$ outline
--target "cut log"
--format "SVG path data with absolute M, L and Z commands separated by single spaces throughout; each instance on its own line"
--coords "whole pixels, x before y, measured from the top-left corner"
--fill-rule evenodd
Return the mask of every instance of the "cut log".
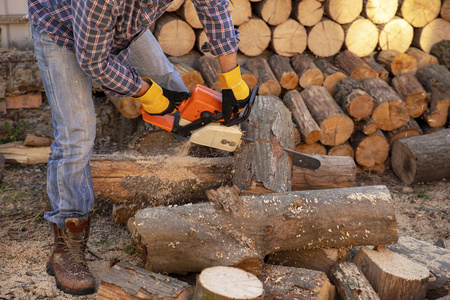
M 394 209 L 389 191 L 385 186 L 366 186 L 349 188 L 291 192 L 256 196 L 241 196 L 244 215 L 239 215 L 216 209 L 213 203 L 201 203 L 172 207 L 155 207 L 141 210 L 127 223 L 134 237 L 139 239 L 147 254 L 146 268 L 158 272 L 176 273 L 197 272 L 211 266 L 234 266 L 248 261 L 262 262 L 266 255 L 278 251 L 298 249 L 333 248 L 348 247 L 354 245 L 362 245 L 393 244 L 398 240 Z
M 194 5 L 193 1 L 189 0 L 185 0 L 183 4 L 180 8 L 180 9 L 176 11 L 177 14 L 181 16 L 181 18 L 189 24 L 192 28 L 197 29 L 201 29 L 203 28 L 199 18 L 198 14 Z
M 445 129 L 436 132 L 424 135 L 406 138 L 397 141 L 392 145 L 391 160 L 392 168 L 394 172 L 403 182 L 408 184 L 422 182 L 427 182 L 440 180 L 444 178 L 450 178 L 450 151 L 448 151 L 450 144 L 450 129 Z
M 371 116 L 372 112 L 375 107 L 375 102 L 362 88 L 361 84 L 356 80 L 352 78 L 347 78 L 340 81 L 336 87 L 337 91 L 335 98 L 336 101 L 344 111 L 351 117 L 357 121 L 361 120 L 366 119 Z
M 251 90 L 256 86 L 258 82 L 258 78 L 252 73 L 242 66 L 240 66 L 241 74 L 243 80 L 244 80 Z
M 427 100 L 428 102 L 426 91 L 414 75 L 410 74 L 404 74 L 394 78 L 392 81 L 392 85 L 403 101 L 404 101 L 410 117 L 415 118 L 420 117 L 427 108 L 428 105 Z
M 378 74 L 378 78 L 379 78 L 387 82 L 388 84 L 390 81 L 390 74 L 388 70 L 382 65 L 377 62 L 374 57 L 374 53 L 372 53 L 372 54 L 362 58 L 364 62 Z
M 385 135 L 390 146 L 391 147 L 396 140 L 409 137 L 421 135 L 423 134 L 423 132 L 421 128 L 416 121 L 412 118 L 411 118 L 409 122 L 399 128 L 392 131 L 387 131 L 386 130 Z
M 372 287 L 370 283 L 367 279 L 361 272 L 355 264 L 350 262 L 343 262 L 335 266 L 332 272 L 331 279 L 332 283 L 334 284 L 341 299 L 350 300 L 380 300 L 380 298 Z
M 377 132 L 378 130 L 378 124 L 371 118 L 367 118 L 367 119 L 355 122 L 354 125 L 354 127 L 355 131 L 359 131 L 365 134 L 366 135 L 371 135 Z
M 448 0 L 443 0 L 442 3 L 440 14 L 440 17 L 445 20 L 450 22 L 450 1 Z
M 417 61 L 417 65 L 418 69 L 431 64 L 439 64 L 439 62 L 436 56 L 431 55 L 419 49 L 414 47 L 410 47 L 406 52 L 406 54 L 415 57 Z
M 39 108 L 42 104 L 42 94 L 40 93 L 34 94 L 29 94 L 10 96 L 6 96 L 5 99 L 6 103 L 6 107 L 8 110 L 11 109 L 26 109 Z
M 199 72 L 206 83 L 210 88 L 218 90 L 222 89 L 219 78 L 217 73 L 221 71 L 220 65 L 217 59 L 214 57 L 203 55 L 198 58 L 195 62 L 195 69 Z
M 384 24 L 390 21 L 395 15 L 397 11 L 398 5 L 398 0 L 364 0 L 364 6 L 363 15 L 371 20 L 374 24 Z
M 439 18 L 432 21 L 424 27 L 415 29 L 414 36 L 413 45 L 421 49 L 427 53 L 429 53 L 433 45 L 438 43 L 444 40 L 450 40 L 450 22 L 440 18 Z
M 352 158 L 353 160 L 354 158 L 354 150 L 350 143 L 348 142 L 345 143 L 337 146 L 335 146 L 330 148 L 328 151 L 327 155 L 332 156 L 347 156 Z
M 292 67 L 290 63 L 290 59 L 287 57 L 283 57 L 277 54 L 274 54 L 269 58 L 268 62 L 271 69 L 278 80 L 282 88 L 289 90 L 293 89 L 297 86 L 299 82 L 299 78 L 298 76 Z
M 315 143 L 320 140 L 321 134 L 321 130 L 315 121 L 308 109 L 303 99 L 300 94 L 297 90 L 293 90 L 286 93 L 283 98 L 283 102 L 290 111 L 291 111 L 294 121 L 297 125 L 303 141 L 307 144 L 311 144 Z
M 402 126 L 408 122 L 410 118 L 405 104 L 397 93 L 384 81 L 378 78 L 368 78 L 361 82 L 364 89 L 376 102 L 377 104 L 371 116 L 377 123 L 379 128 L 382 130 L 388 131 L 396 129 Z
M 428 24 L 433 20 L 439 16 L 441 5 L 441 0 L 416 1 L 418 0 L 399 0 L 399 15 L 414 27 L 419 28 L 423 27 Z
M 219 266 L 204 269 L 198 276 L 193 300 L 206 300 L 210 299 L 221 300 L 236 299 L 263 300 L 264 290 L 262 282 L 254 275 L 238 268 Z
M 340 50 L 344 42 L 344 32 L 341 26 L 337 23 L 331 20 L 325 18 L 308 30 L 308 42 L 307 42 L 309 50 L 316 55 L 322 57 L 328 57 L 337 54 Z
M 413 40 L 414 32 L 413 27 L 407 22 L 403 19 L 395 16 L 392 20 L 385 24 L 379 25 L 380 32 L 379 39 L 379 47 L 383 50 L 396 50 L 403 53 L 409 48 Z
M 192 92 L 196 85 L 202 85 L 205 83 L 201 74 L 201 73 L 184 63 L 179 59 L 176 57 L 170 57 L 169 59 L 174 66 L 176 71 L 178 72 L 185 85 L 190 92 Z
M 37 135 L 31 134 L 27 134 L 25 138 L 24 145 L 24 146 L 31 147 L 46 147 L 51 146 L 52 142 L 53 144 L 54 139 L 46 136 Z
M 174 2 L 173 0 L 169 6 L 166 11 L 169 12 L 174 12 L 176 11 L 183 5 L 184 1 L 185 0 L 174 0 Z
M 320 22 L 323 16 L 324 12 L 324 8 L 321 2 L 316 0 L 304 0 L 302 1 L 296 1 L 292 3 L 292 11 L 291 16 L 297 20 L 301 24 L 304 26 L 308 26 L 310 27 L 315 25 Z
M 252 16 L 252 11 L 251 4 L 249 0 L 234 0 L 229 2 L 229 8 L 231 16 L 233 23 L 234 26 L 239 26 L 247 22 Z
M 345 156 L 329 156 L 313 155 L 321 161 L 321 166 L 315 170 L 311 170 L 294 166 L 293 171 L 292 190 L 312 190 L 321 189 L 338 188 L 351 187 L 355 185 L 356 175 L 356 167 L 353 158 Z
M 389 145 L 386 139 L 380 130 L 377 133 L 367 136 L 362 133 L 358 131 L 353 134 L 351 138 L 351 143 L 355 150 L 355 161 L 360 165 L 366 167 L 372 167 L 378 164 L 383 164 L 388 157 L 389 153 Z
M 359 16 L 362 11 L 363 5 L 363 0 L 327 0 L 325 3 L 325 14 L 330 18 L 340 24 L 346 24 L 351 22 L 355 20 Z
M 173 13 L 163 14 L 157 21 L 154 33 L 155 37 L 158 41 L 162 49 L 167 55 L 174 56 L 181 56 L 187 54 L 191 50 L 192 50 L 195 44 L 195 32 L 189 24 Z
M 258 79 L 258 84 L 259 88 L 258 93 L 260 95 L 273 95 L 278 96 L 281 92 L 281 87 L 275 75 L 271 69 L 266 59 L 261 57 L 257 57 L 248 60 L 245 66 L 248 70 L 254 74 Z
M 239 50 L 244 54 L 248 56 L 258 56 L 269 46 L 271 38 L 271 31 L 268 25 L 264 21 L 257 17 L 253 16 L 249 21 L 243 24 L 238 27 L 240 34 Z
M 330 146 L 340 145 L 349 139 L 353 130 L 353 122 L 342 110 L 324 87 L 318 86 L 311 86 L 302 91 L 301 95 L 312 116 L 320 127 L 322 132 L 320 142 L 325 145 Z
M 253 10 L 256 14 L 264 20 L 267 24 L 272 25 L 278 25 L 286 21 L 289 17 L 291 13 L 292 9 L 292 0 L 263 0 L 255 3 Z
M 449 68 L 450 70 L 450 50 L 449 52 L 450 46 L 450 40 L 443 40 L 433 45 L 430 51 L 431 54 L 438 58 L 440 64 L 446 66 L 448 70 Z
M 360 81 L 361 81 L 367 78 L 375 78 L 379 75 L 363 61 L 363 60 L 353 53 L 347 50 L 345 50 L 339 54 L 335 57 L 335 61 L 338 67 L 345 71 L 347 75 Z
M 450 250 L 439 247 L 426 242 L 415 239 L 411 237 L 403 236 L 405 237 L 400 237 L 398 243 L 386 247 L 391 251 L 400 254 L 415 262 L 416 262 L 426 267 L 430 272 L 430 278 L 428 284 L 428 289 L 426 294 L 426 298 L 431 299 L 436 299 L 450 294 Z
M 370 283 L 381 299 L 416 299 L 414 300 L 425 299 L 429 274 L 428 269 L 421 265 L 398 254 L 390 251 L 383 246 L 379 246 L 374 250 L 364 248 L 360 249 L 353 259 L 353 261 L 363 273 Z
M 327 154 L 327 150 L 325 146 L 317 142 L 317 143 L 308 144 L 302 143 L 304 144 L 300 144 L 295 147 L 295 151 L 306 154 L 314 154 L 325 155 Z
M 375 49 L 378 44 L 379 31 L 376 25 L 375 25 L 369 20 L 359 16 L 356 20 L 351 23 L 343 25 L 345 36 L 345 45 L 348 50 L 360 57 L 366 56 L 372 53 Z
M 18 141 L 16 142 L 12 142 L 0 145 L 0 154 L 4 156 L 6 163 L 34 164 L 38 164 L 47 163 L 49 157 L 51 153 L 50 147 L 29 147 L 25 146 L 23 141 Z
M 324 78 L 323 74 L 314 63 L 312 58 L 306 54 L 297 54 L 291 58 L 291 63 L 294 69 L 297 73 L 299 78 L 299 83 L 302 88 L 306 88 L 310 86 L 317 85 L 322 85 Z
M 418 68 L 418 64 L 416 58 L 405 53 L 401 53 L 396 50 L 383 50 L 379 52 L 377 57 L 377 61 L 381 64 L 385 66 L 387 70 L 388 70 L 395 76 L 408 73 L 412 73 L 415 74 Z
M 148 299 L 187 300 L 192 298 L 194 288 L 187 283 L 175 278 L 152 272 L 147 270 L 130 264 L 126 262 L 120 262 L 112 267 L 105 276 L 101 279 L 96 299 L 101 300 L 113 300 L 117 299 L 128 300 Z
M 195 30 L 196 38 L 195 47 L 201 52 L 203 51 L 201 50 L 204 43 L 208 41 L 208 38 L 204 30 L 202 29 L 197 29 L 199 30 Z M 205 55 L 213 56 L 210 52 L 203 52 L 204 56 Z
M 292 19 L 288 19 L 279 25 L 271 27 L 272 35 L 270 44 L 272 49 L 278 54 L 283 56 L 290 57 L 296 54 L 301 53 L 306 49 L 307 41 L 307 34 L 305 28 L 301 24 L 296 21 Z
M 107 99 L 118 109 L 122 116 L 128 119 L 133 119 L 139 117 L 141 114 L 142 105 L 141 102 L 133 97 L 117 97 L 106 94 Z
M 292 173 L 292 163 L 287 153 L 282 150 L 280 146 L 290 149 L 294 149 L 294 136 L 293 131 L 294 125 L 289 111 L 277 97 L 273 96 L 258 96 L 253 107 L 252 113 L 247 121 L 242 124 L 242 128 L 248 138 L 266 140 L 274 143 L 252 142 L 246 144 L 235 152 L 235 166 L 237 166 L 232 180 L 234 185 L 238 186 L 240 190 L 246 190 L 249 194 L 256 185 L 262 185 L 265 189 L 277 192 L 289 191 L 291 187 Z
M 324 80 L 322 85 L 327 88 L 328 92 L 333 96 L 337 93 L 335 88 L 337 83 L 344 78 L 348 77 L 347 76 L 342 70 L 338 68 L 328 61 L 324 59 L 320 59 L 314 61 L 315 64 L 323 74 L 324 76 Z
M 284 266 L 270 265 L 264 265 L 263 272 L 259 277 L 264 284 L 264 299 L 272 300 L 281 299 L 306 299 L 317 300 L 321 299 L 328 300 L 334 300 L 336 296 L 336 292 L 335 288 L 330 282 L 325 273 L 318 271 Z

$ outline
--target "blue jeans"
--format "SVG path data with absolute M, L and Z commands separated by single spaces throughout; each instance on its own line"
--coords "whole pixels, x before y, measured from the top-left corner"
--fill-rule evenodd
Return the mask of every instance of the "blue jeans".
M 32 26 L 31 30 L 35 48 L 35 52 L 46 93 L 52 112 L 52 119 L 54 127 L 54 141 L 51 147 L 52 153 L 48 161 L 47 182 L 47 191 L 51 204 L 52 211 L 44 213 L 45 220 L 56 224 L 61 228 L 65 227 L 65 218 L 87 217 L 94 204 L 94 194 L 90 166 L 89 162 L 93 147 L 96 133 L 96 118 L 92 95 L 92 81 L 79 67 L 75 53 L 55 44 L 48 35 L 40 35 Z M 188 91 L 180 77 L 161 49 L 158 43 L 150 31 L 146 31 L 131 47 L 128 63 L 135 67 L 141 77 L 149 77 L 162 86 L 175 91 Z

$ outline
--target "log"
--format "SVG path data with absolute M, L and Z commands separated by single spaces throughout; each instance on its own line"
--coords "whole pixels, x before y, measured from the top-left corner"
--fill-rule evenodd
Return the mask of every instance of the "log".
M 259 277 L 264 284 L 264 299 L 274 300 L 279 299 L 309 299 L 314 300 L 319 299 L 330 300 L 334 300 L 336 296 L 336 292 L 335 288 L 330 282 L 325 273 L 318 271 L 284 266 L 270 265 L 264 265 L 263 272 Z
M 327 155 L 330 156 L 347 156 L 352 158 L 353 160 L 354 158 L 354 150 L 350 143 L 348 142 L 345 143 L 337 146 L 335 146 L 331 147 L 328 151 Z
M 290 57 L 296 54 L 301 53 L 306 49 L 307 41 L 307 34 L 305 28 L 301 24 L 296 21 L 292 19 L 287 19 L 286 21 L 277 26 L 273 26 L 271 30 L 272 34 L 270 45 L 273 50 L 278 54 L 283 56 Z
M 379 41 L 379 47 L 383 50 L 396 50 L 403 53 L 409 48 L 413 40 L 414 32 L 413 27 L 407 22 L 403 19 L 395 16 L 392 20 L 385 24 L 378 25 L 380 30 Z
M 341 0 L 327 0 L 325 3 L 325 14 L 330 18 L 340 24 L 346 24 L 351 22 L 355 20 L 359 16 L 362 11 L 363 5 L 363 0 L 347 0 L 349 1 Z
M 277 54 L 273 54 L 268 61 L 270 67 L 280 84 L 282 88 L 289 90 L 293 89 L 298 85 L 299 81 L 299 77 L 291 66 L 290 61 L 288 57 L 283 57 Z
M 351 143 L 354 148 L 355 154 L 355 161 L 360 165 L 364 167 L 372 167 L 384 163 L 388 157 L 389 153 L 389 144 L 384 136 L 380 130 L 378 132 L 369 136 L 367 136 L 362 133 L 358 131 L 352 135 L 351 139 Z
M 363 15 L 371 20 L 374 24 L 384 24 L 390 21 L 395 15 L 397 11 L 398 5 L 398 0 L 364 0 L 364 6 Z
M 208 41 L 208 38 L 205 31 L 202 29 L 197 29 L 196 31 L 195 29 L 196 38 L 195 47 L 201 52 L 202 47 L 204 44 L 204 43 Z M 213 56 L 210 52 L 203 52 L 204 56 L 205 55 Z
M 388 70 L 382 65 L 377 62 L 374 57 L 375 56 L 373 52 L 372 54 L 362 58 L 365 63 L 377 73 L 378 77 L 379 78 L 387 82 L 388 84 L 390 81 L 390 74 Z
M 166 12 L 174 12 L 176 11 L 183 5 L 184 1 L 185 0 L 174 0 L 174 2 L 173 0 L 167 9 Z
M 239 26 L 249 21 L 252 16 L 252 9 L 251 4 L 249 0 L 234 0 L 229 2 L 229 8 L 231 16 L 233 23 L 234 26 Z
M 410 47 L 406 52 L 406 54 L 407 54 L 414 57 L 417 61 L 417 65 L 418 69 L 431 64 L 439 64 L 437 57 L 432 55 L 425 52 L 420 49 L 414 47 Z
M 258 78 L 252 73 L 242 66 L 240 66 L 241 74 L 243 80 L 244 80 L 251 90 L 256 86 L 258 82 Z
M 46 136 L 31 134 L 27 134 L 25 138 L 24 145 L 24 146 L 31 147 L 49 147 L 53 143 L 54 139 Z
M 375 49 L 378 44 L 379 31 L 376 25 L 375 25 L 369 20 L 362 17 L 358 17 L 357 19 L 352 22 L 348 24 L 343 25 L 345 36 L 345 45 L 348 50 L 360 57 L 366 56 L 372 53 Z
M 181 56 L 186 54 L 193 49 L 195 42 L 195 33 L 191 26 L 179 17 L 173 13 L 168 13 L 160 17 L 156 23 L 154 34 L 160 45 L 162 49 L 167 55 L 174 56 Z
M 122 116 L 126 118 L 127 119 L 133 119 L 139 117 L 141 114 L 142 105 L 141 102 L 133 97 L 117 97 L 106 94 L 107 99 L 114 104 L 114 106 L 118 109 Z
M 199 72 L 190 66 L 182 62 L 179 58 L 175 57 L 169 57 L 169 59 L 174 66 L 176 71 L 178 72 L 184 84 L 190 92 L 192 92 L 196 85 L 202 85 L 205 83 L 203 78 L 200 72 Z
M 391 158 L 391 165 L 394 172 L 404 183 L 409 184 L 413 183 L 437 181 L 446 178 L 450 178 L 450 153 L 448 150 L 450 146 L 450 129 L 445 129 L 429 134 L 406 138 L 395 141 L 392 147 Z
M 355 131 L 359 131 L 365 134 L 366 135 L 371 135 L 377 132 L 378 130 L 378 124 L 371 118 L 367 118 L 367 119 L 355 122 L 354 125 L 354 127 Z
M 177 14 L 181 16 L 181 18 L 189 24 L 192 28 L 197 29 L 202 29 L 203 27 L 201 22 L 200 21 L 198 14 L 194 5 L 193 1 L 189 0 L 185 0 L 180 9 L 176 11 Z
M 100 281 L 96 299 L 101 300 L 108 300 L 121 299 L 126 300 L 149 299 L 160 299 L 187 300 L 192 298 L 193 294 L 193 287 L 186 283 L 175 278 L 149 271 L 126 262 L 120 262 L 113 266 Z
M 284 22 L 288 19 L 291 13 L 292 7 L 292 0 L 263 0 L 255 3 L 253 10 L 259 17 L 264 20 L 267 24 L 275 26 L 275 25 L 279 25 Z
M 347 75 L 360 81 L 361 81 L 367 78 L 375 78 L 379 75 L 363 61 L 363 60 L 353 53 L 347 50 L 345 50 L 339 54 L 335 57 L 335 61 L 338 67 L 345 71 Z
M 271 31 L 268 25 L 264 21 L 257 17 L 253 16 L 249 21 L 237 27 L 240 33 L 240 41 L 238 46 L 239 50 L 244 54 L 248 56 L 257 56 L 261 54 L 269 45 L 271 40 Z
M 385 135 L 390 146 L 391 147 L 396 140 L 409 137 L 421 135 L 423 134 L 423 132 L 421 128 L 416 121 L 412 118 L 411 118 L 409 122 L 399 128 L 392 131 L 387 131 L 386 130 Z
M 450 22 L 450 1 L 448 0 L 443 0 L 442 2 L 440 14 L 440 17 L 445 20 Z
M 296 1 L 292 3 L 292 8 L 291 17 L 295 18 L 298 22 L 304 26 L 308 26 L 310 27 L 315 25 L 320 22 L 323 16 L 324 12 L 324 8 L 321 2 L 316 0 L 304 0 L 302 1 Z
M 412 42 L 413 45 L 421 49 L 427 53 L 429 53 L 433 45 L 438 43 L 444 40 L 450 40 L 450 22 L 440 18 L 436 18 L 424 27 L 415 29 L 414 34 L 414 39 Z
M 402 74 L 411 73 L 415 74 L 418 68 L 418 64 L 416 59 L 412 56 L 405 53 L 401 53 L 396 50 L 383 50 L 379 52 L 377 57 L 377 61 L 384 66 L 395 76 L 401 75 Z
M 335 156 L 313 155 L 321 161 L 321 166 L 315 170 L 311 170 L 294 166 L 293 171 L 292 190 L 311 190 L 335 188 L 340 188 L 351 187 L 355 185 L 356 175 L 356 167 L 353 158 L 345 156 Z
M 320 70 L 314 63 L 312 58 L 306 54 L 297 54 L 291 58 L 291 63 L 294 69 L 297 73 L 299 78 L 299 83 L 302 88 L 306 88 L 315 85 L 322 85 L 324 79 L 324 75 Z
M 375 107 L 375 102 L 362 88 L 361 84 L 356 80 L 352 78 L 345 78 L 338 83 L 336 87 L 337 92 L 335 96 L 336 101 L 344 111 L 351 117 L 357 121 L 369 118 L 371 115 Z
M 193 300 L 203 300 L 214 299 L 218 300 L 239 299 L 263 300 L 264 290 L 262 282 L 254 275 L 238 268 L 219 266 L 215 266 L 203 270 L 198 277 L 195 289 Z
M 291 192 L 256 196 L 241 196 L 242 202 L 243 214 L 228 213 L 211 203 L 201 203 L 172 207 L 156 207 L 143 209 L 137 212 L 134 218 L 129 220 L 128 227 L 133 233 L 133 237 L 139 239 L 147 254 L 146 268 L 158 272 L 176 273 L 197 272 L 211 266 L 233 266 L 250 262 L 259 266 L 267 254 L 282 250 L 349 247 L 357 244 L 362 245 L 391 244 L 396 242 L 398 238 L 395 220 L 395 213 L 389 190 L 384 186 L 366 186 L 349 188 Z
M 308 42 L 307 42 L 309 50 L 316 55 L 322 57 L 328 57 L 337 54 L 340 50 L 344 42 L 344 32 L 341 26 L 337 23 L 328 19 L 324 18 L 306 32 L 308 32 Z M 333 38 L 329 38 L 331 35 Z
M 450 294 L 450 250 L 436 246 L 426 242 L 418 240 L 414 238 L 406 236 L 401 236 L 397 244 L 386 246 L 391 251 L 397 253 L 409 259 L 426 267 L 430 272 L 430 278 L 428 283 L 428 287 L 426 295 L 426 298 L 431 299 L 436 299 Z
M 428 104 L 427 93 L 423 87 L 414 75 L 410 74 L 403 74 L 392 79 L 392 85 L 398 94 L 405 103 L 408 113 L 412 118 L 416 118 L 420 117 L 427 108 Z
M 51 153 L 50 147 L 29 147 L 25 146 L 23 141 L 17 141 L 0 145 L 0 154 L 4 156 L 6 163 L 34 164 L 43 164 L 48 162 L 48 159 Z
M 295 147 L 295 151 L 306 154 L 314 154 L 325 155 L 327 154 L 327 150 L 325 146 L 318 142 L 317 143 L 307 144 L 306 143 L 300 144 Z
M 259 88 L 258 93 L 260 95 L 273 95 L 278 96 L 281 92 L 281 87 L 275 75 L 271 69 L 266 59 L 260 57 L 256 57 L 248 60 L 245 67 L 258 78 L 258 84 Z
M 321 136 L 321 130 L 319 126 L 315 121 L 308 109 L 300 93 L 296 90 L 293 90 L 286 93 L 283 98 L 283 102 L 290 111 L 291 111 L 294 121 L 298 127 L 301 136 L 303 141 L 307 144 L 313 144 L 320 140 Z
M 320 142 L 325 145 L 332 146 L 341 144 L 348 140 L 353 130 L 353 122 L 342 110 L 324 87 L 316 86 L 311 86 L 302 91 L 301 95 L 312 116 L 320 127 L 322 132 Z
M 450 40 L 443 40 L 433 45 L 430 51 L 431 54 L 438 58 L 440 64 L 446 66 L 448 70 L 450 67 L 450 50 L 449 52 L 450 46 Z
M 366 247 L 359 250 L 353 259 L 353 261 L 362 272 L 368 280 L 381 299 L 425 299 L 429 274 L 428 269 L 421 265 L 398 254 L 390 251 L 383 246 L 379 246 L 373 250 Z
M 342 79 L 347 77 L 347 75 L 342 70 L 338 68 L 330 62 L 324 59 L 319 59 L 314 61 L 315 64 L 323 74 L 324 76 L 324 80 L 322 85 L 327 88 L 328 92 L 333 96 L 335 96 L 336 92 L 336 84 Z
M 398 14 L 415 28 L 419 28 L 423 27 L 428 24 L 433 20 L 439 16 L 441 5 L 441 0 L 430 0 L 423 2 L 424 1 L 406 0 L 399 0 L 399 8 Z
M 195 69 L 199 72 L 206 83 L 210 88 L 218 90 L 222 89 L 219 79 L 218 74 L 221 70 L 218 60 L 214 57 L 203 55 L 198 58 L 195 62 Z
M 378 78 L 367 78 L 361 82 L 364 89 L 376 102 L 377 104 L 371 116 L 377 123 L 379 128 L 382 130 L 388 131 L 396 129 L 402 126 L 408 122 L 410 118 L 405 104 L 397 93 L 384 81 Z
M 355 264 L 350 262 L 343 262 L 337 265 L 336 265 L 332 272 L 331 279 L 332 283 L 334 284 L 341 299 L 348 300 L 380 300 L 380 298 L 372 287 L 370 283 L 367 279 L 361 272 Z

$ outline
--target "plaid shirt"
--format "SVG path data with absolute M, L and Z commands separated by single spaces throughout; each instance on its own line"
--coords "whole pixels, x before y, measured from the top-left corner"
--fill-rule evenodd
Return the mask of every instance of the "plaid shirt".
M 29 15 L 32 25 L 36 26 L 38 33 L 50 35 L 56 44 L 75 52 L 80 66 L 85 73 L 100 83 L 107 93 L 116 96 L 132 96 L 138 93 L 142 87 L 142 81 L 135 69 L 126 62 L 129 47 L 137 37 L 165 12 L 172 0 L 28 0 Z M 228 8 L 229 0 L 193 0 L 209 41 L 202 46 L 202 51 L 208 51 L 217 56 L 229 54 L 237 51 L 238 39 L 239 32 L 234 28 Z

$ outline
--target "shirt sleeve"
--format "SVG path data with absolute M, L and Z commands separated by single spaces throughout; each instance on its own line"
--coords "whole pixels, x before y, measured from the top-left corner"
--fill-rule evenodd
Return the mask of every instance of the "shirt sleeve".
M 114 35 L 115 13 L 115 6 L 111 0 L 84 0 L 82 1 L 72 1 L 73 17 L 74 46 L 79 65 L 84 72 L 94 80 L 98 81 L 107 93 L 118 97 L 132 96 L 138 93 L 142 87 L 142 81 L 136 70 L 131 66 L 124 63 L 120 57 L 120 53 L 116 54 L 111 53 Z
M 230 54 L 235 52 L 238 50 L 239 36 L 238 30 L 234 28 L 230 13 L 228 8 L 229 4 L 228 0 L 193 0 L 197 12 L 206 34 L 208 37 L 208 41 L 202 45 L 201 50 L 206 52 L 210 52 L 214 55 L 218 56 Z

